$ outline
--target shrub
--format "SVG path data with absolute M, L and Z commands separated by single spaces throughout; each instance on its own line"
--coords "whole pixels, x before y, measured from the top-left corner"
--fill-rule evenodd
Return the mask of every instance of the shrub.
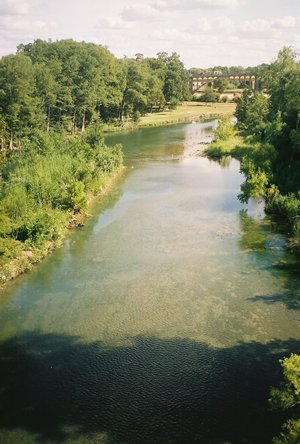
M 137 125 L 140 122 L 141 118 L 141 113 L 139 111 L 135 111 L 132 117 L 132 119 Z
M 216 130 L 215 131 L 215 135 L 217 140 L 225 140 L 230 138 L 231 137 L 235 136 L 236 132 L 230 116 L 224 116 L 219 119 L 219 124 Z
M 62 207 L 66 210 L 71 210 L 77 212 L 84 211 L 87 207 L 87 196 L 85 190 L 84 183 L 73 179 L 66 187 L 62 195 Z
M 269 402 L 272 408 L 278 410 L 285 410 L 289 409 L 291 415 L 294 417 L 285 422 L 282 428 L 283 432 L 277 437 L 273 439 L 273 444 L 296 444 L 300 442 L 300 423 L 299 410 L 300 396 L 300 355 L 292 354 L 289 358 L 285 358 L 280 361 L 283 371 L 284 380 L 280 388 L 273 388 L 271 389 Z
M 272 200 L 267 203 L 266 208 L 266 212 L 276 214 L 288 220 L 291 226 L 298 224 L 298 219 L 300 216 L 300 201 L 294 194 L 284 195 L 278 193 Z
M 169 105 L 169 109 L 174 110 L 178 107 L 180 103 L 179 100 L 173 97 L 174 98 L 171 98 Z
M 199 97 L 198 101 L 204 102 L 208 102 L 215 103 L 219 101 L 220 95 L 217 91 L 216 93 L 212 88 L 207 88 L 203 94 L 203 95 Z

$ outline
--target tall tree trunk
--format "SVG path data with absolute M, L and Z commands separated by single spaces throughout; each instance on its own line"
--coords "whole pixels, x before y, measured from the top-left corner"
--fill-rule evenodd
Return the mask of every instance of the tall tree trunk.
M 50 128 L 50 108 L 51 110 L 50 104 L 48 108 L 47 123 L 47 133 L 49 132 Z
M 81 132 L 84 132 L 85 130 L 85 122 L 86 114 L 84 110 L 82 121 L 82 125 Z
M 11 131 L 11 133 L 9 147 L 10 150 L 13 150 L 13 135 Z
M 74 110 L 74 112 L 72 122 L 72 133 L 74 136 L 75 132 L 75 124 L 76 110 Z
M 123 121 L 124 115 L 125 104 L 124 95 L 123 96 L 119 112 L 119 120 L 122 121 Z

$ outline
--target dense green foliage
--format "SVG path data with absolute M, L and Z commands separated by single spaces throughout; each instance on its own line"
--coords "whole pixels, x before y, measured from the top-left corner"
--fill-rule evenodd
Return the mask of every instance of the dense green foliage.
M 174 53 L 170 56 L 165 53 L 159 53 L 157 58 L 144 58 L 141 54 L 137 54 L 135 59 L 126 58 L 119 60 L 115 57 L 103 46 L 83 42 L 79 43 L 71 40 L 51 41 L 37 40 L 33 43 L 19 45 L 17 54 L 4 57 L 0 60 L 0 149 L 18 147 L 21 139 L 31 133 L 34 129 L 49 130 L 53 128 L 62 128 L 72 133 L 85 130 L 86 126 L 95 121 L 112 122 L 135 116 L 138 111 L 141 115 L 155 109 L 159 110 L 172 101 L 177 103 L 189 97 L 189 86 L 188 75 L 178 55 Z
M 35 42 L 19 46 L 17 54 L 3 57 L 0 61 L 0 263 L 0 284 L 29 267 L 62 239 L 67 225 L 78 223 L 79 215 L 86 211 L 89 196 L 98 194 L 107 182 L 108 177 L 122 164 L 121 147 L 109 148 L 104 145 L 101 137 L 104 127 L 127 125 L 129 118 L 134 126 L 146 112 L 163 109 L 167 105 L 172 109 L 189 96 L 189 86 L 188 75 L 177 53 L 159 53 L 157 58 L 145 58 L 139 53 L 135 59 L 117 59 L 103 46 L 70 40 L 52 41 L 35 40 Z
M 266 152 L 261 159 L 255 159 L 256 166 L 265 170 L 270 183 L 274 183 L 282 193 L 298 193 L 300 185 L 300 130 L 299 126 L 300 110 L 300 66 L 290 48 L 285 48 L 279 52 L 277 60 L 270 66 L 268 81 L 268 97 L 260 93 L 252 94 L 245 90 L 237 104 L 236 115 L 238 119 L 238 127 L 246 136 L 251 137 L 254 142 L 260 142 L 263 151 L 270 151 L 270 156 Z M 271 165 L 266 169 L 264 162 L 264 157 L 270 157 Z M 274 149 L 276 154 L 274 157 Z
M 195 98 L 194 100 L 197 101 L 214 103 L 219 102 L 220 96 L 219 92 L 215 91 L 213 88 L 209 87 L 208 87 L 201 96 Z
M 292 417 L 283 426 L 283 432 L 273 440 L 274 444 L 298 444 L 300 441 L 300 356 L 293 354 L 291 356 L 280 361 L 283 371 L 284 380 L 280 388 L 271 388 L 271 395 L 269 401 L 273 409 L 278 409 L 289 410 Z
M 256 197 L 260 195 L 266 198 L 266 211 L 278 215 L 287 221 L 289 230 L 294 234 L 293 245 L 298 247 L 300 236 L 300 128 L 299 124 L 300 116 L 300 64 L 296 61 L 294 52 L 289 48 L 283 48 L 279 53 L 277 59 L 271 66 L 265 79 L 268 95 L 260 93 L 253 94 L 249 91 L 244 91 L 237 104 L 236 115 L 239 129 L 253 147 L 242 160 L 241 169 L 246 176 L 246 180 L 242 187 L 241 200 L 246 201 L 251 197 Z
M 86 210 L 89 196 L 98 194 L 106 183 L 108 178 L 119 166 L 122 162 L 122 154 L 120 146 L 109 148 L 104 145 L 103 141 L 97 139 L 91 128 L 81 137 L 68 138 L 64 135 L 56 133 L 48 133 L 37 131 L 28 139 L 22 141 L 22 150 L 5 153 L 1 158 L 0 207 L 0 274 L 2 282 L 24 270 L 37 260 L 62 239 L 66 228 L 74 217 Z
M 216 160 L 220 160 L 226 156 L 234 155 L 236 157 L 241 157 L 245 148 L 245 145 L 242 138 L 238 134 L 230 116 L 224 116 L 219 119 L 219 124 L 215 132 L 215 138 L 213 142 L 204 150 L 204 154 L 210 158 Z
M 233 155 L 241 160 L 241 170 L 244 174 L 246 180 L 242 185 L 239 197 L 242 202 L 247 202 L 250 197 L 264 197 L 266 202 L 266 211 L 280 217 L 287 225 L 287 230 L 291 234 L 290 245 L 296 250 L 300 250 L 300 103 L 300 67 L 291 48 L 283 48 L 275 61 L 264 74 L 264 81 L 267 88 L 266 93 L 258 92 L 254 93 L 246 88 L 238 100 L 235 115 L 237 119 L 236 130 L 229 120 L 220 120 L 220 124 L 216 132 L 215 141 L 204 151 L 208 156 L 215 159 L 219 159 L 227 155 Z
M 62 239 L 67 226 L 78 223 L 79 215 L 86 211 L 89 196 L 98 194 L 106 184 L 108 178 L 122 163 L 121 147 L 109 148 L 104 145 L 101 136 L 104 126 L 124 125 L 122 121 L 130 119 L 136 125 L 144 113 L 162 109 L 167 105 L 173 108 L 189 96 L 188 75 L 177 53 L 159 53 L 157 58 L 145 58 L 139 53 L 135 59 L 117 59 L 105 47 L 89 43 L 66 40 L 56 42 L 37 40 L 35 42 L 19 46 L 17 54 L 3 57 L 0 61 L 0 263 L 0 284 L 29 267 Z
M 202 75 L 211 76 L 217 72 L 227 76 L 243 74 L 246 73 L 255 75 L 256 74 L 263 75 L 261 74 L 267 72 L 269 68 L 269 64 L 260 64 L 262 65 L 248 67 L 238 66 L 215 66 L 208 68 L 191 68 L 188 72 L 192 75 L 197 75 L 201 76 Z

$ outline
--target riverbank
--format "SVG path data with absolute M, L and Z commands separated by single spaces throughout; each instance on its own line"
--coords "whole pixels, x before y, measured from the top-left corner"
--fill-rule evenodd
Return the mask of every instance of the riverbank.
M 195 120 L 205 119 L 219 117 L 225 115 L 233 115 L 236 107 L 236 103 L 209 103 L 189 102 L 185 102 L 174 110 L 167 110 L 156 113 L 149 113 L 142 117 L 137 127 L 149 127 L 166 125 L 192 121 Z
M 0 210 L 0 286 L 4 287 L 6 283 L 29 270 L 62 243 L 67 233 L 68 229 L 83 225 L 93 202 L 100 197 L 106 195 L 123 169 L 123 154 L 120 144 L 108 148 L 92 131 L 84 136 L 68 138 L 66 134 L 54 133 L 49 134 L 41 132 L 33 135 L 31 139 L 22 141 L 22 149 L 17 152 L 4 153 L 1 157 Z
M 269 178 L 267 173 L 262 167 L 266 161 L 267 167 L 267 171 L 271 168 L 268 165 L 272 160 L 268 158 L 264 159 L 266 155 L 266 146 L 269 151 L 270 147 L 258 142 L 253 141 L 250 136 L 242 136 L 241 133 L 234 129 L 226 135 L 224 131 L 224 126 L 227 123 L 223 120 L 216 132 L 216 138 L 209 146 L 205 148 L 201 154 L 208 158 L 216 161 L 220 161 L 227 157 L 231 157 L 235 158 L 241 162 L 241 171 L 245 176 L 245 181 L 241 186 L 241 192 L 238 198 L 243 202 L 247 202 L 250 197 L 258 198 L 261 197 L 265 200 L 265 212 L 277 220 L 288 236 L 288 245 L 290 250 L 300 256 L 300 202 L 299 197 L 293 193 L 285 194 L 281 194 L 277 185 L 273 183 L 271 174 Z M 223 131 L 223 137 L 219 136 Z
M 140 122 L 136 123 L 131 120 L 125 121 L 118 125 L 104 124 L 102 128 L 103 133 L 114 133 L 133 130 L 141 128 L 156 127 L 200 120 L 205 119 L 215 118 L 226 115 L 233 115 L 235 111 L 236 105 L 235 103 L 209 103 L 189 102 L 185 102 L 173 110 L 169 109 L 159 112 L 148 113 L 140 118 Z
M 41 261 L 62 243 L 66 236 L 68 229 L 84 225 L 88 207 L 93 201 L 109 192 L 111 181 L 114 182 L 114 172 L 112 178 L 106 172 L 107 168 L 112 172 L 120 159 L 112 159 L 108 153 L 102 147 L 96 156 L 88 142 L 89 138 L 93 140 L 93 131 L 81 142 L 76 138 L 68 141 L 61 139 L 55 140 L 56 136 L 40 135 L 28 150 L 33 152 L 30 156 L 19 159 L 13 167 L 15 173 L 21 186 L 10 185 L 9 178 L 5 186 L 3 210 L 0 214 L 2 226 L 0 230 L 0 288 L 4 287 L 7 282 L 32 269 L 34 265 Z M 203 104 L 188 102 L 180 106 L 175 110 L 145 116 L 138 125 L 132 122 L 127 122 L 120 126 L 102 128 L 102 132 L 114 132 L 125 131 L 152 126 L 159 126 L 229 114 L 233 114 L 234 104 Z M 50 154 L 40 152 L 36 155 L 34 146 L 41 146 L 43 151 L 47 145 Z M 100 176 L 95 172 L 98 167 L 102 170 Z M 116 174 L 117 178 L 121 174 L 117 170 Z M 74 176 L 71 169 L 75 171 Z M 66 147 L 66 143 L 71 146 Z M 73 150 L 74 154 L 70 155 Z
M 239 160 L 241 160 L 245 155 L 250 154 L 252 150 L 251 145 L 247 143 L 245 139 L 239 134 L 236 134 L 231 136 L 225 140 L 214 140 L 209 146 L 204 149 L 203 154 L 206 157 L 213 160 L 219 160 L 225 157 L 231 156 Z
M 15 241 L 13 246 L 17 249 L 12 248 L 11 253 L 14 257 L 10 260 L 3 260 L 3 246 L 0 242 L 0 265 L 0 291 L 4 289 L 8 283 L 25 273 L 30 271 L 39 263 L 57 248 L 60 247 L 67 237 L 70 230 L 83 227 L 93 207 L 112 192 L 112 190 L 116 183 L 122 176 L 127 168 L 120 166 L 112 173 L 107 173 L 103 178 L 103 183 L 97 194 L 87 196 L 87 206 L 86 211 L 67 213 L 60 220 L 61 229 L 56 239 L 40 241 L 37 243 L 32 242 L 30 246 L 26 243 L 22 244 Z
M 242 181 L 238 162 L 234 160 L 225 168 L 205 158 L 182 159 L 186 147 L 197 144 L 202 136 L 210 138 L 215 122 L 198 122 L 194 124 L 169 126 L 130 132 L 111 138 L 111 146 L 121 141 L 128 169 L 112 191 L 113 197 L 96 206 L 84 229 L 73 230 L 65 244 L 29 273 L 9 285 L 0 298 L 0 319 L 2 395 L 0 422 L 0 442 L 10 444 L 38 444 L 56 441 L 66 444 L 117 442 L 121 444 L 139 442 L 146 436 L 149 442 L 200 443 L 270 443 L 279 427 L 278 415 L 268 409 L 269 386 L 278 386 L 281 378 L 277 361 L 299 349 L 299 322 L 300 278 L 295 260 L 285 249 L 284 239 L 258 217 L 245 213 L 236 198 L 237 188 Z M 205 413 L 199 422 L 199 411 Z

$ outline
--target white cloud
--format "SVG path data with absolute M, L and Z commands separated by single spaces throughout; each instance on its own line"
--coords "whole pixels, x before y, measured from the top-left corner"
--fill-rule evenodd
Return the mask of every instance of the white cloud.
M 283 16 L 285 17 L 277 18 L 272 20 L 272 27 L 277 28 L 285 29 L 292 28 L 296 28 L 300 27 L 300 17 L 290 16 Z
M 153 7 L 146 4 L 141 4 L 143 3 L 137 4 L 138 3 L 130 5 L 124 8 L 121 15 L 124 20 L 136 22 L 137 21 L 160 21 L 166 18 L 165 14 L 161 14 L 158 10 Z
M 199 32 L 205 32 L 203 33 L 210 32 L 212 29 L 212 25 L 211 21 L 204 17 L 200 17 L 196 22 L 196 23 L 192 28 Z
M 279 32 L 300 27 L 300 17 L 284 16 L 279 18 L 275 18 L 263 19 L 259 18 L 252 20 L 248 20 L 244 21 L 240 27 L 240 34 L 265 34 L 273 37 L 280 34 Z
M 264 33 L 271 29 L 271 22 L 265 19 L 263 19 L 257 18 L 259 19 L 252 20 L 248 20 L 244 21 L 240 28 L 240 32 L 247 34 L 248 33 L 252 34 L 253 33 L 255 34 Z
M 40 31 L 41 32 L 48 31 L 56 28 L 56 24 L 53 22 L 47 22 L 39 20 L 35 20 L 33 21 L 25 17 L 18 17 L 18 18 L 10 16 L 2 17 L 0 15 L 0 28 L 1 32 L 20 31 L 28 32 L 33 33 Z
M 212 26 L 213 30 L 219 30 L 223 32 L 221 33 L 228 33 L 232 32 L 235 26 L 234 27 L 234 22 L 229 17 L 225 16 L 221 16 L 214 18 L 212 21 Z
M 106 29 L 117 30 L 132 29 L 134 25 L 133 23 L 128 22 L 124 21 L 121 17 L 113 16 L 107 16 L 100 19 L 95 26 L 96 29 Z
M 215 35 L 222 36 L 226 35 L 233 32 L 235 28 L 234 22 L 229 17 L 225 16 L 220 16 L 212 18 L 205 17 L 201 17 L 193 22 L 192 25 L 185 29 L 185 32 L 194 34 L 204 34 L 210 38 Z
M 151 38 L 154 40 L 170 41 L 183 42 L 191 42 L 196 40 L 197 36 L 190 34 L 186 32 L 172 29 L 164 28 L 165 29 L 158 30 L 154 30 L 151 34 Z
M 167 9 L 188 10 L 199 9 L 214 10 L 231 8 L 235 8 L 240 4 L 240 0 L 188 0 L 184 1 L 180 0 L 159 0 L 152 5 L 157 9 Z
M 0 5 L 0 15 L 4 15 L 8 16 L 13 15 L 20 15 L 27 14 L 29 11 L 29 3 L 25 1 L 21 0 L 1 0 Z

